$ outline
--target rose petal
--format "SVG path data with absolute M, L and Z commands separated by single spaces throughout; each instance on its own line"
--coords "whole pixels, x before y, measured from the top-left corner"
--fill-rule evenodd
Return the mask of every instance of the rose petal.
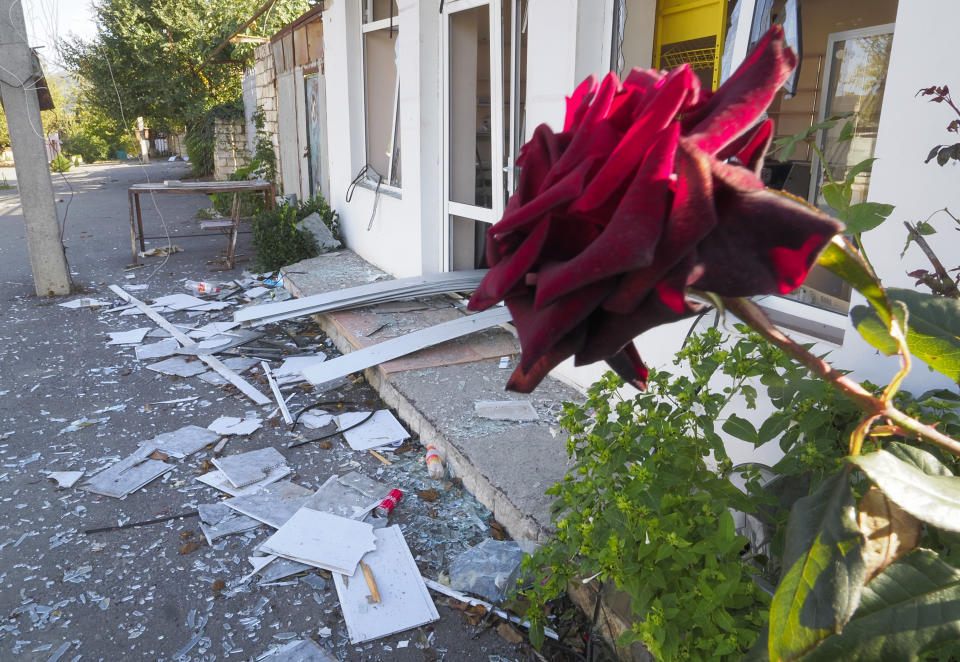
M 606 362 L 625 382 L 640 390 L 646 390 L 649 371 L 643 362 L 635 345 L 631 341 L 621 351 L 607 358 Z
M 783 43 L 783 27 L 774 25 L 765 35 L 739 68 L 720 87 L 704 105 L 684 120 L 685 128 L 692 127 L 685 133 L 702 149 L 711 154 L 716 154 L 755 123 L 765 111 L 782 85 L 787 80 L 797 64 L 796 55 Z
M 645 157 L 642 165 L 609 223 L 597 239 L 582 249 L 578 255 L 566 262 L 552 265 L 540 271 L 536 295 L 536 307 L 542 307 L 584 285 L 651 264 L 671 202 L 670 178 L 680 127 L 675 124 L 660 135 Z
M 725 160 L 734 157 L 746 168 L 759 177 L 764 158 L 773 136 L 774 122 L 769 119 L 759 123 L 756 127 L 745 133 L 722 150 L 716 157 L 721 160 Z
M 782 195 L 766 190 L 743 190 L 718 177 L 715 186 L 719 221 L 716 229 L 698 248 L 697 259 L 705 270 L 694 286 L 726 296 L 747 296 L 770 293 L 787 293 L 802 283 L 819 253 L 843 226 L 835 219 Z
M 580 199 L 573 205 L 572 212 L 578 212 L 599 206 L 636 172 L 639 161 L 638 154 L 645 154 L 653 142 L 674 120 L 687 99 L 689 88 L 695 76 L 687 64 L 674 70 L 664 79 L 661 87 L 656 93 L 656 99 L 647 112 L 640 116 L 616 147 L 602 168 L 592 180 Z M 679 126 L 672 131 L 679 132 Z
M 547 354 L 543 356 L 527 369 L 519 366 L 515 369 L 507 383 L 506 389 L 514 392 L 531 393 L 536 387 L 555 367 L 574 354 L 582 347 L 586 339 L 586 327 L 582 324 L 581 327 L 564 336 Z
M 560 341 L 562 337 L 575 328 L 595 310 L 598 302 L 614 287 L 612 282 L 601 281 L 585 287 L 559 300 L 553 304 L 537 310 L 529 297 L 518 297 L 507 300 L 522 347 L 521 365 L 526 371 L 538 360 L 549 353 L 551 347 Z
M 579 127 L 594 95 L 599 87 L 599 82 L 596 76 L 590 75 L 578 86 L 570 97 L 567 97 L 566 104 L 566 111 L 564 127 L 564 132 L 570 131 Z
M 709 163 L 691 151 L 684 138 L 679 138 L 677 150 L 677 188 L 663 237 L 656 249 L 654 261 L 649 266 L 638 269 L 624 276 L 618 288 L 603 304 L 604 310 L 624 314 L 631 312 L 641 305 L 659 281 L 697 245 L 713 229 L 717 222 L 713 198 L 713 186 Z

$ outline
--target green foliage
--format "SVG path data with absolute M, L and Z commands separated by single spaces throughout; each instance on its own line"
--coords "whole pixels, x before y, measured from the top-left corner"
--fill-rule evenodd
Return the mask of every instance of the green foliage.
M 339 233 L 339 220 L 337 215 L 321 197 L 303 203 L 278 205 L 274 209 L 262 212 L 253 218 L 253 244 L 257 254 L 257 265 L 265 271 L 274 271 L 284 266 L 318 255 L 318 247 L 313 235 L 298 224 L 311 213 L 318 213 L 336 237 Z
M 265 123 L 263 108 L 258 107 L 252 118 L 256 131 L 254 143 L 255 147 L 253 157 L 248 165 L 239 168 L 227 178 L 232 181 L 241 181 L 253 178 L 265 180 L 275 184 L 277 179 L 277 157 L 271 137 L 264 129 Z M 262 212 L 264 208 L 263 195 L 255 193 L 241 194 L 241 216 L 251 216 Z M 228 193 L 220 193 L 211 196 L 215 208 L 223 217 L 231 214 L 233 195 Z
M 70 133 L 63 141 L 63 149 L 69 153 L 80 155 L 87 164 L 108 159 L 110 154 L 110 146 L 104 138 L 87 128 L 82 128 Z
M 534 581 L 523 595 L 531 600 L 532 641 L 543 625 L 543 605 L 578 577 L 598 575 L 628 593 L 638 621 L 620 643 L 641 640 L 659 660 L 737 660 L 754 642 L 766 618 L 767 595 L 752 580 L 756 570 L 740 557 L 747 540 L 736 534 L 729 509 L 753 510 L 756 506 L 723 475 L 710 470 L 709 458 L 716 457 L 722 470 L 730 469 L 722 441 L 713 426 L 727 403 L 735 396 L 754 397 L 746 383 L 774 350 L 750 337 L 725 350 L 717 330 L 692 338 L 677 360 L 688 364 L 692 377 L 652 370 L 649 389 L 630 400 L 619 400 L 616 391 L 623 383 L 610 373 L 591 388 L 585 405 L 565 404 L 561 425 L 570 434 L 567 447 L 576 467 L 547 493 L 555 497 L 554 515 L 557 537 L 524 562 Z M 729 383 L 720 393 L 707 386 L 714 376 Z
M 812 495 L 797 501 L 790 514 L 783 560 L 784 573 L 770 608 L 769 643 L 768 648 L 771 660 L 796 660 L 836 631 L 840 631 L 856 609 L 866 576 L 866 568 L 861 548 L 861 538 L 848 471 L 832 474 Z
M 242 93 L 240 72 L 256 46 L 249 44 L 227 44 L 211 62 L 205 62 L 212 51 L 252 16 L 262 4 L 262 0 L 99 0 L 93 4 L 96 35 L 92 40 L 75 39 L 59 45 L 68 68 L 80 82 L 78 106 L 96 110 L 102 117 L 100 137 L 113 147 L 120 146 L 106 131 L 124 133 L 130 140 L 134 118 L 142 115 L 150 128 L 169 133 L 184 126 L 197 130 L 207 111 L 223 104 L 238 102 Z M 270 10 L 247 29 L 247 33 L 269 35 L 311 7 L 309 0 L 277 0 Z M 201 172 L 208 172 L 212 163 L 205 160 L 201 135 L 194 144 L 195 153 L 201 156 Z
M 910 352 L 925 362 L 933 369 L 956 381 L 960 381 L 960 300 L 898 288 L 890 288 L 886 291 L 891 299 L 906 306 L 908 313 L 907 338 Z M 897 344 L 872 310 L 863 305 L 852 308 L 850 315 L 854 325 L 866 340 L 888 355 L 897 354 Z
M 64 173 L 71 169 L 72 164 L 69 158 L 67 158 L 62 152 L 56 154 L 55 158 L 50 163 L 51 172 L 56 173 Z
M 212 174 L 214 169 L 214 158 L 216 146 L 215 129 L 216 120 L 231 121 L 243 120 L 243 107 L 239 101 L 232 101 L 211 108 L 198 118 L 188 122 L 185 140 L 185 146 L 194 175 L 199 177 Z

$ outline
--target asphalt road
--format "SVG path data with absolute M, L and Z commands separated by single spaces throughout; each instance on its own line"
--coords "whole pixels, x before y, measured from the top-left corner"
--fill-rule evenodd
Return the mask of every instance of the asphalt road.
M 490 627 L 474 627 L 443 598 L 434 596 L 441 620 L 433 625 L 364 644 L 350 645 L 332 581 L 320 590 L 300 580 L 268 586 L 236 583 L 250 568 L 246 556 L 272 532 L 265 527 L 205 544 L 196 518 L 85 536 L 83 529 L 179 513 L 223 496 L 193 479 L 209 467 L 210 449 L 176 462 L 175 470 L 122 500 L 92 494 L 76 487 L 61 489 L 45 475 L 51 471 L 85 470 L 86 477 L 135 450 L 139 442 L 190 423 L 204 427 L 221 415 L 269 414 L 236 394 L 193 378 L 176 379 L 147 370 L 130 349 L 106 344 L 107 332 L 155 325 L 142 317 L 125 317 L 99 309 L 72 309 L 35 296 L 16 191 L 0 191 L 0 553 L 0 660 L 47 660 L 67 642 L 61 660 L 171 660 L 185 648 L 184 660 L 250 660 L 292 637 L 312 638 L 342 660 L 394 660 L 507 661 L 534 659 L 524 644 L 509 644 Z M 205 196 L 160 196 L 144 205 L 147 234 L 168 233 L 185 250 L 166 259 L 148 258 L 145 267 L 129 272 L 130 250 L 126 188 L 133 183 L 186 177 L 186 166 L 164 162 L 143 167 L 132 164 L 88 165 L 56 179 L 57 206 L 65 220 L 64 239 L 74 282 L 88 296 L 113 300 L 107 285 L 147 285 L 133 294 L 144 300 L 184 291 L 182 279 L 217 280 L 239 277 L 244 265 L 230 273 L 211 272 L 208 264 L 225 245 L 224 237 L 176 238 L 197 232 L 194 213 L 209 204 Z M 400 524 L 422 572 L 429 577 L 443 571 L 452 556 L 489 535 L 486 510 L 454 485 L 447 484 L 434 504 L 416 498 L 416 490 L 430 486 L 419 449 L 398 457 L 390 468 L 368 455 L 353 452 L 338 439 L 329 451 L 314 444 L 288 450 L 289 432 L 269 422 L 247 439 L 230 438 L 226 454 L 272 445 L 281 451 L 295 470 L 297 483 L 316 489 L 329 475 L 354 469 L 404 490 L 407 495 L 390 522 Z M 301 394 L 297 405 L 331 395 L 369 406 L 376 395 L 362 382 L 343 386 L 334 394 Z M 217 315 L 190 319 L 178 312 L 175 321 L 208 322 Z M 84 417 L 102 422 L 65 430 Z M 201 543 L 196 550 L 181 554 L 182 546 L 191 541 Z M 241 237 L 240 252 L 249 254 L 249 234 Z M 184 403 L 152 404 L 185 398 L 195 398 Z M 167 244 L 154 239 L 148 248 Z

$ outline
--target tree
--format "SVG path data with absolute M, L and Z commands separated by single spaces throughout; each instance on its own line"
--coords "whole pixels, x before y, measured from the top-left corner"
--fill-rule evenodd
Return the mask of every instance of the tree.
M 96 108 L 99 122 L 113 134 L 132 124 L 135 117 L 142 116 L 150 127 L 160 130 L 176 129 L 196 120 L 212 107 L 240 100 L 242 65 L 254 50 L 251 44 L 228 44 L 211 63 L 204 63 L 210 53 L 262 6 L 262 0 L 100 0 L 93 6 L 98 32 L 93 40 L 78 39 L 60 44 L 67 65 L 80 81 L 79 101 L 84 108 Z M 272 8 L 246 31 L 269 35 L 311 7 L 309 0 L 276 0 Z
M 77 91 L 75 82 L 66 76 L 58 74 L 46 75 L 46 82 L 55 106 L 53 110 L 42 111 L 41 116 L 44 134 L 54 131 L 67 132 L 76 124 L 76 114 L 77 110 L 76 99 Z M 10 146 L 10 138 L 5 114 L 0 105 L 0 148 Z

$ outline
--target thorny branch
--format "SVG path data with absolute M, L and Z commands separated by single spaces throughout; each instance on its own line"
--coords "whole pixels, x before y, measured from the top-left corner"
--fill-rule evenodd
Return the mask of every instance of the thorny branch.
M 917 436 L 943 448 L 952 454 L 960 456 L 960 442 L 919 421 L 899 410 L 888 400 L 881 399 L 868 392 L 862 385 L 840 372 L 780 331 L 757 305 L 748 299 L 729 297 L 723 297 L 725 307 L 761 335 L 821 378 L 830 383 L 865 412 L 865 420 L 858 428 L 851 441 L 851 455 L 859 454 L 862 441 L 872 423 L 880 418 L 884 418 Z

